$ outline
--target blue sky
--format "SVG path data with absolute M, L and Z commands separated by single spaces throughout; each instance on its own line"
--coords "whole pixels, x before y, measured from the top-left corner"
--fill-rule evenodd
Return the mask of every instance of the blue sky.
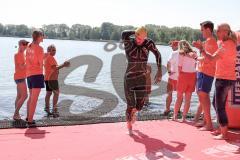
M 86 24 L 93 26 L 100 26 L 102 22 L 111 22 L 120 25 L 132 25 L 137 26 L 147 24 L 165 25 L 170 27 L 177 26 L 188 26 L 194 28 L 199 28 L 199 22 L 206 20 L 211 20 L 216 24 L 226 22 L 230 24 L 234 30 L 240 30 L 240 13 L 239 9 L 240 5 L 240 0 L 83 0 L 39 0 L 38 2 L 35 0 L 6 0 L 0 3 L 0 23 L 7 24 L 25 24 L 29 26 L 39 27 L 43 24 L 65 23 L 70 26 L 75 23 Z

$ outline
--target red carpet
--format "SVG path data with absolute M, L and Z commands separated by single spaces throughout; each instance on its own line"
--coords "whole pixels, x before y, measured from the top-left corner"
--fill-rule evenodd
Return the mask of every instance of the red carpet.
M 94 125 L 69 126 L 67 127 L 53 127 L 30 129 L 16 129 L 0 130 L 0 144 L 1 150 L 0 159 L 3 160 L 155 160 L 160 159 L 167 160 L 171 159 L 184 160 L 240 160 L 240 135 L 236 134 L 231 134 L 231 141 L 213 140 L 212 136 L 209 132 L 199 131 L 194 127 L 190 125 L 164 120 L 162 121 L 153 121 L 137 122 L 134 128 L 134 134 L 132 137 L 126 134 L 125 123 L 98 124 Z

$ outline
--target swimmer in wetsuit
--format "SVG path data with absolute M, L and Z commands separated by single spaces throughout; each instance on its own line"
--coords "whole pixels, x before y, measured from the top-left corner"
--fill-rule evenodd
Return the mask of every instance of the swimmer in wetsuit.
M 122 31 L 122 38 L 124 45 L 126 56 L 128 62 L 124 80 L 125 95 L 127 103 L 126 118 L 129 134 L 132 134 L 132 125 L 136 119 L 136 112 L 141 110 L 143 106 L 145 101 L 145 97 L 147 96 L 146 87 L 146 81 L 147 65 L 149 53 L 150 50 L 155 55 L 158 68 L 158 71 L 155 77 L 155 83 L 159 83 L 162 77 L 161 64 L 161 55 L 154 43 L 151 39 L 147 38 L 147 32 L 145 27 L 141 27 L 133 31 Z

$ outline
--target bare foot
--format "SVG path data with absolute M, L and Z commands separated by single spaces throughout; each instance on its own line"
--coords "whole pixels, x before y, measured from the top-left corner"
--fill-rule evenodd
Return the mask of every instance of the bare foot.
M 132 122 L 128 121 L 127 123 L 128 133 L 129 135 L 133 135 L 132 128 Z
M 194 125 L 196 127 L 203 127 L 204 125 L 204 123 L 203 122 L 199 122 Z
M 200 128 L 199 127 L 199 131 L 212 131 L 214 129 L 212 127 L 204 126 Z
M 131 115 L 131 123 L 133 124 L 137 121 L 137 117 L 136 112 L 137 114 L 137 109 L 133 109 Z
M 225 136 L 222 134 L 212 137 L 216 140 L 227 140 L 228 139 L 227 136 Z
M 221 134 L 221 132 L 219 128 L 211 132 L 212 135 L 216 136 Z

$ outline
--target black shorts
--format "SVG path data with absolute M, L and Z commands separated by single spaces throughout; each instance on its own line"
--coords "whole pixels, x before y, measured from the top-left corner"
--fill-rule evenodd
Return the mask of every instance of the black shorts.
M 19 79 L 15 80 L 15 83 L 18 84 L 24 82 L 25 84 L 26 80 L 25 78 L 23 79 Z
M 46 89 L 46 91 L 52 91 L 59 90 L 59 87 L 58 80 L 48 80 L 50 81 L 45 81 Z
M 44 84 L 44 76 L 42 75 L 32 75 L 34 76 L 27 77 L 27 81 L 28 87 L 29 89 L 36 88 L 44 88 L 45 87 Z
M 145 98 L 147 97 L 146 78 L 146 75 L 144 74 L 139 74 L 141 75 L 137 75 L 125 76 L 124 85 L 125 91 L 125 95 L 127 103 L 127 105 L 132 107 L 136 107 L 137 110 L 141 110 L 145 102 Z

